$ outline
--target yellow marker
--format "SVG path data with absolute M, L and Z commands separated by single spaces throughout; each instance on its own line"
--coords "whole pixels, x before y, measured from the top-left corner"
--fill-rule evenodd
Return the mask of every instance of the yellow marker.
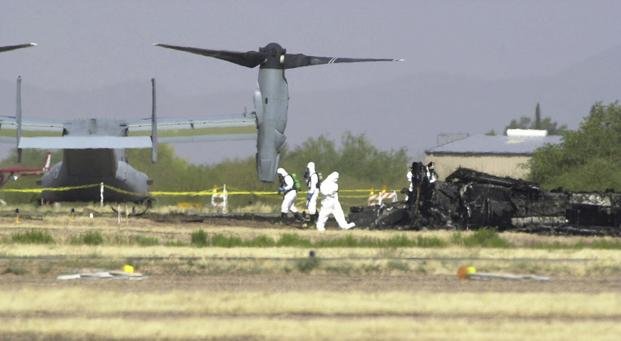
M 123 272 L 128 273 L 134 273 L 134 267 L 132 265 L 126 264 L 123 267 Z
M 458 268 L 457 275 L 459 279 L 468 279 L 470 275 L 472 275 L 476 273 L 476 268 L 473 266 L 472 266 L 463 265 Z

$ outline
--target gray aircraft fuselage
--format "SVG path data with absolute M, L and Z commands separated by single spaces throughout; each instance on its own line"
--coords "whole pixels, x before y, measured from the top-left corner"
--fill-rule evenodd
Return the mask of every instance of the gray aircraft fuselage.
M 108 189 L 104 190 L 104 202 L 141 202 L 148 198 L 148 176 L 144 173 L 137 170 L 128 164 L 124 149 L 63 149 L 63 160 L 56 164 L 41 178 L 41 187 L 48 188 L 68 187 L 99 184 L 103 182 L 104 184 L 130 193 L 119 192 Z M 98 119 L 88 119 L 86 120 L 76 120 L 64 124 L 63 135 L 88 138 L 94 136 L 127 136 L 128 132 L 126 122 L 120 120 Z M 100 201 L 100 186 L 89 187 L 89 188 L 66 191 L 44 191 L 41 198 L 46 202 L 69 201 Z

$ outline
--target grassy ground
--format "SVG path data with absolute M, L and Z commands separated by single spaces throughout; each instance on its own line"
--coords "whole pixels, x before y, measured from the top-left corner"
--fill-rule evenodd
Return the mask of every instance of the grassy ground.
M 121 338 L 232 338 L 323 339 L 470 339 L 548 339 L 611 339 L 621 331 L 620 294 L 506 293 L 416 293 L 394 292 L 373 293 L 295 292 L 274 293 L 262 292 L 242 292 L 176 291 L 164 293 L 142 293 L 104 292 L 80 288 L 11 290 L 0 294 L 0 306 L 4 307 L 0 331 L 5 335 L 26 335 L 30 334 L 82 338 L 91 336 Z
M 416 232 L 355 230 L 351 231 L 331 230 L 321 234 L 314 230 L 300 230 L 281 225 L 242 223 L 247 226 L 218 225 L 199 223 L 167 224 L 141 219 L 130 219 L 119 224 L 114 217 L 98 213 L 94 219 L 40 213 L 23 217 L 18 224 L 13 216 L 0 217 L 0 335 L 10 339 L 56 338 L 73 339 L 139 338 L 146 339 L 463 339 L 469 340 L 492 339 L 616 339 L 621 331 L 621 242 L 615 238 L 547 237 L 513 233 L 437 231 Z M 58 281 L 55 276 L 85 269 L 118 269 L 129 262 L 149 277 L 141 281 Z M 546 275 L 552 277 L 552 282 L 512 281 L 459 281 L 454 272 L 463 264 L 475 265 L 480 271 Z M 310 250 L 315 251 L 315 257 L 308 256 Z

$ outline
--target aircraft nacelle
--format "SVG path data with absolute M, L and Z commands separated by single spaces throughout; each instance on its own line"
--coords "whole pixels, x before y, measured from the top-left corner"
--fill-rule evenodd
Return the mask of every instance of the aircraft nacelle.
M 381 58 L 353 58 L 327 57 L 287 53 L 287 50 L 277 43 L 270 43 L 256 51 L 248 51 L 244 52 L 236 51 L 206 49 L 157 43 L 156 46 L 195 54 L 222 60 L 249 68 L 259 67 L 259 91 L 254 93 L 254 101 L 256 110 L 258 135 L 256 160 L 258 177 L 262 182 L 273 182 L 276 174 L 281 151 L 286 139 L 284 133 L 286 125 L 289 95 L 287 82 L 284 71 L 288 69 L 316 65 L 342 63 L 390 61 L 403 61 L 403 59 Z
M 275 178 L 276 170 L 279 164 L 280 154 L 286 140 L 284 133 L 287 121 L 288 101 L 289 99 L 287 82 L 284 76 L 284 71 L 277 69 L 261 69 L 259 72 L 259 90 L 255 91 L 254 98 L 255 107 L 257 118 L 257 153 L 256 158 L 257 172 L 259 179 L 264 182 L 273 182 Z
M 269 125 L 264 125 L 264 127 L 258 129 L 257 150 L 256 158 L 257 172 L 259 179 L 264 182 L 273 182 L 275 177 L 276 171 L 279 165 L 280 153 L 286 139 L 284 135 Z

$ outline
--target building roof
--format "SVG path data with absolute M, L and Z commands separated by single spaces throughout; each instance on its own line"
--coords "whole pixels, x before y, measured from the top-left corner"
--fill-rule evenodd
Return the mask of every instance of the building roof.
M 558 144 L 562 142 L 562 136 L 520 137 L 522 136 L 499 136 L 477 135 L 472 135 L 465 138 L 442 145 L 432 147 L 424 152 L 428 155 L 444 155 L 448 154 L 471 155 L 516 155 L 527 156 L 532 155 L 535 150 L 547 144 Z

